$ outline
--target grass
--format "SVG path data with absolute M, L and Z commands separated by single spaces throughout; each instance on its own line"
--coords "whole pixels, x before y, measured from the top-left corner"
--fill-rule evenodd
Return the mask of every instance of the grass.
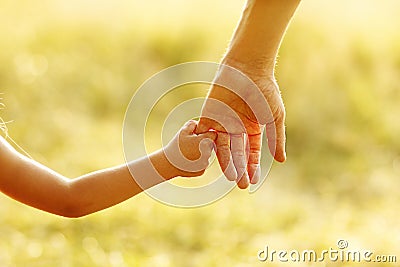
M 335 246 L 338 239 L 347 239 L 350 249 L 368 249 L 378 254 L 396 254 L 398 250 L 400 217 L 395 208 L 399 202 L 400 149 L 398 120 L 400 96 L 400 42 L 395 25 L 399 25 L 398 1 L 339 1 L 329 4 L 315 0 L 303 2 L 282 45 L 277 73 L 287 110 L 288 161 L 284 164 L 273 164 L 269 179 L 257 193 L 251 194 L 235 190 L 217 203 L 198 209 L 179 209 L 165 206 L 142 194 L 118 206 L 81 219 L 70 220 L 44 214 L 0 195 L 0 266 L 156 266 L 263 266 L 257 259 L 257 252 L 266 245 L 276 249 L 314 249 L 319 251 Z M 14 120 L 8 125 L 10 135 L 37 160 L 70 177 L 123 162 L 121 138 L 123 116 L 129 100 L 138 86 L 157 71 L 177 63 L 195 60 L 220 60 L 240 12 L 242 1 L 214 1 L 188 2 L 175 0 L 168 2 L 113 1 L 82 1 L 43 1 L 34 5 L 28 1 L 1 1 L 0 8 L 2 40 L 0 44 L 0 90 L 6 106 L 1 115 L 5 121 Z M 302 266 L 357 266 L 361 264 L 324 262 L 297 265 Z M 275 262 L 269 266 L 293 266 Z

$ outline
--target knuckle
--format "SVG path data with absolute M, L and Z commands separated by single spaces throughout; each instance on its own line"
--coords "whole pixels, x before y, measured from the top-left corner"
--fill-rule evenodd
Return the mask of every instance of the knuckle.
M 285 120 L 286 114 L 286 112 L 283 104 L 282 102 L 280 103 L 274 107 L 273 113 L 275 120 L 275 122 L 281 122 Z
M 234 149 L 236 150 L 232 150 L 232 155 L 237 158 L 244 158 L 245 156 L 245 154 L 243 150 Z
M 260 153 L 250 153 L 249 156 L 249 163 L 250 161 L 249 165 L 259 165 L 260 161 Z

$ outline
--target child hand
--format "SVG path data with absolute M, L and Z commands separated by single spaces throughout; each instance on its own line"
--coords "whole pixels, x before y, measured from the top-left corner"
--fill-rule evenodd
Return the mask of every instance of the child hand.
M 164 149 L 164 152 L 169 162 L 177 172 L 176 176 L 189 177 L 193 177 L 202 175 L 209 164 L 209 159 L 214 146 L 213 143 L 217 137 L 217 133 L 211 131 L 197 135 L 194 132 L 197 126 L 197 121 L 190 120 L 184 125 L 170 142 Z

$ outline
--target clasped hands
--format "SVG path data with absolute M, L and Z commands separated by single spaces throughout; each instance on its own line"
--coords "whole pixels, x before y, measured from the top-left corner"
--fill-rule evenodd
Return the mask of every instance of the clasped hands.
M 198 134 L 213 130 L 217 132 L 217 137 L 214 141 L 217 159 L 224 174 L 229 181 L 236 181 L 239 188 L 244 189 L 248 187 L 250 183 L 255 184 L 259 181 L 261 173 L 260 165 L 262 138 L 264 130 L 267 136 L 269 151 L 276 161 L 284 162 L 286 158 L 285 149 L 285 110 L 278 86 L 272 74 L 241 66 L 234 68 L 227 65 L 221 65 L 202 110 L 200 120 L 194 133 Z

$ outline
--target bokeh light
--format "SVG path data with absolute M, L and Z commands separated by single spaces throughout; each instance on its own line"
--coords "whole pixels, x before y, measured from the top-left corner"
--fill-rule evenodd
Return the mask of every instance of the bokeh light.
M 307 0 L 302 2 L 282 44 L 276 74 L 287 109 L 287 163 L 273 165 L 269 179 L 255 195 L 236 189 L 221 201 L 199 209 L 179 209 L 165 206 L 142 194 L 115 207 L 80 219 L 64 219 L 27 207 L 0 195 L 0 266 L 258 266 L 257 252 L 266 245 L 278 249 L 309 249 L 322 250 L 336 245 L 337 239 L 345 239 L 353 249 L 368 249 L 378 254 L 396 254 L 400 240 L 400 217 L 396 209 L 400 199 L 400 141 L 398 137 L 400 132 L 400 37 L 398 33 L 400 2 L 395 0 L 375 1 L 370 0 L 332 1 Z M 171 65 L 192 61 L 220 61 L 240 14 L 244 1 L 235 0 L 169 1 L 94 1 L 90 0 L 54 1 L 2 0 L 0 4 L 0 90 L 6 108 L 0 111 L 1 117 L 8 122 L 9 135 L 36 160 L 71 178 L 95 170 L 124 162 L 122 146 L 122 122 L 129 99 L 140 85 L 153 74 Z M 337 262 L 326 266 L 359 266 Z M 275 262 L 268 266 L 282 266 Z

